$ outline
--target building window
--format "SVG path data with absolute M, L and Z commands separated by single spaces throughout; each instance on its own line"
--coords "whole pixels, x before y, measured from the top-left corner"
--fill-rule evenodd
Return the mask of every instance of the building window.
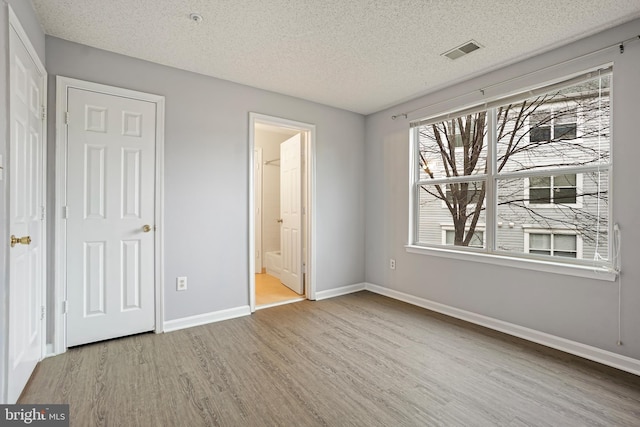
M 412 245 L 455 247 L 460 250 L 470 248 L 501 256 L 546 255 L 579 260 L 578 241 L 585 245 L 585 252 L 604 265 L 610 260 L 609 235 L 609 175 L 611 168 L 610 146 L 610 86 L 611 68 L 584 74 L 581 79 L 573 78 L 567 85 L 557 84 L 528 91 L 521 96 L 515 95 L 460 112 L 416 121 L 411 124 L 414 151 Z M 566 229 L 577 230 L 572 234 L 551 232 Z M 454 224 L 445 231 L 441 228 L 443 224 Z M 542 230 L 538 232 L 526 232 L 527 228 Z M 525 233 L 530 242 L 523 245 Z
M 581 250 L 579 250 L 579 241 L 578 236 L 574 234 L 551 232 L 539 232 L 530 231 L 525 233 L 525 244 L 527 252 L 531 254 L 551 256 L 571 258 L 581 258 Z
M 479 230 L 475 230 L 471 237 L 468 245 L 469 247 L 482 248 L 484 247 L 484 231 Z M 444 229 L 444 245 L 454 245 L 456 236 L 455 235 L 455 231 L 451 229 Z
M 530 128 L 529 135 L 530 142 L 549 142 L 553 140 L 569 140 L 576 139 L 577 135 L 577 106 L 570 105 L 563 108 L 548 109 L 542 108 L 532 112 L 529 117 L 529 124 Z
M 528 203 L 533 204 L 576 204 L 578 195 L 577 174 L 563 174 L 563 175 L 532 177 L 528 179 L 528 191 L 529 189 Z

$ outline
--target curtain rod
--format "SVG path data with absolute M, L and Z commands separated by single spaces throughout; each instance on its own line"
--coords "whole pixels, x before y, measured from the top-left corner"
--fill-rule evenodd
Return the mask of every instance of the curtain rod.
M 528 73 L 486 86 L 483 88 L 470 91 L 454 97 L 412 110 L 394 115 L 390 116 L 393 121 L 400 117 L 407 119 L 408 115 L 416 112 L 458 99 L 465 97 L 478 91 L 484 96 L 486 90 L 498 86 L 554 68 L 582 59 L 589 56 L 597 54 L 615 47 L 619 47 L 620 54 L 624 53 L 624 45 L 632 41 L 640 40 L 640 35 L 638 35 L 620 42 L 582 55 L 571 59 L 536 70 L 532 71 Z

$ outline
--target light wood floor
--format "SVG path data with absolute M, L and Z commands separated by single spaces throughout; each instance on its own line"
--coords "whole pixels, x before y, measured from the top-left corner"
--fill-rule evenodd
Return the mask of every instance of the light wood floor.
M 623 372 L 367 292 L 362 292 L 317 302 L 305 301 L 262 310 L 245 317 L 160 335 L 146 334 L 79 347 L 40 363 L 20 403 L 70 403 L 71 426 L 515 426 L 640 426 L 640 378 Z
M 258 306 L 279 303 L 298 299 L 303 297 L 281 283 L 279 279 L 266 273 L 255 275 L 256 281 L 256 305 Z

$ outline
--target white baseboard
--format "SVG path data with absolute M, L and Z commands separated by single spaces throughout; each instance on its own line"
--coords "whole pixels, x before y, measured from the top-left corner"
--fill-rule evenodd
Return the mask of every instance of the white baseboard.
M 323 291 L 317 291 L 315 296 L 317 301 L 321 300 L 335 297 L 352 293 L 360 291 L 365 290 L 365 283 L 360 283 L 331 289 Z
M 165 321 L 164 324 L 164 332 L 170 332 L 191 327 L 198 326 L 215 322 L 246 316 L 252 314 L 249 305 L 217 311 L 173 320 Z
M 640 360 L 632 358 L 595 347 L 587 345 L 521 326 L 446 305 L 369 283 L 364 284 L 366 290 L 430 310 L 479 325 L 533 342 L 571 354 L 638 375 L 640 375 Z

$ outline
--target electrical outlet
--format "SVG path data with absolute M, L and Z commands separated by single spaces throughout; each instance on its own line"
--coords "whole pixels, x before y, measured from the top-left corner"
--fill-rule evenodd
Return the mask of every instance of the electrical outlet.
M 389 268 L 393 270 L 395 270 L 396 266 L 396 260 L 394 259 L 390 259 L 389 264 Z
M 177 291 L 182 291 L 187 290 L 187 277 L 177 277 L 176 283 L 176 287 Z

